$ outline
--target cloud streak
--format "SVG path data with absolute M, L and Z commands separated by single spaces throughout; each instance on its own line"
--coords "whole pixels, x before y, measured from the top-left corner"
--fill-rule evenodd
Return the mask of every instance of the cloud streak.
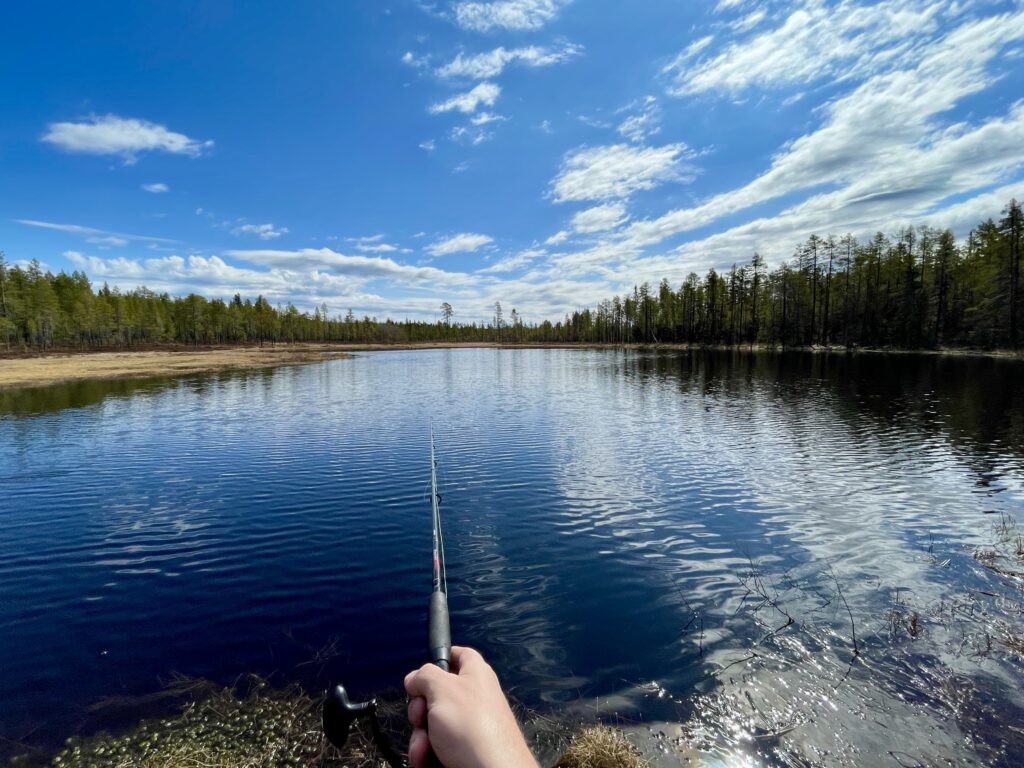
M 127 165 L 134 163 L 139 155 L 146 152 L 157 152 L 196 157 L 213 147 L 213 140 L 200 141 L 170 130 L 164 126 L 144 120 L 109 115 L 93 115 L 80 122 L 61 122 L 51 123 L 41 140 L 69 153 L 121 156 Z
M 684 143 L 676 143 L 657 147 L 641 147 L 621 144 L 574 150 L 566 156 L 559 173 L 551 183 L 551 195 L 556 202 L 599 200 L 626 198 L 638 191 L 649 190 L 669 181 L 684 182 L 694 177 L 693 169 L 683 165 L 682 161 L 693 154 Z
M 493 242 L 493 238 L 486 235 L 471 233 L 461 233 L 438 241 L 427 247 L 425 251 L 434 257 L 449 255 L 457 253 L 472 253 Z
M 534 31 L 540 29 L 556 18 L 565 0 L 495 0 L 490 2 L 465 1 L 457 2 L 454 8 L 454 19 L 457 25 L 464 29 L 479 32 L 489 32 L 497 30 L 518 31 Z
M 466 114 L 470 114 L 476 111 L 479 106 L 483 105 L 489 107 L 493 106 L 501 92 L 500 86 L 489 82 L 482 82 L 469 91 L 452 97 L 444 101 L 436 103 L 430 107 L 430 112 L 434 114 L 456 111 Z
M 279 238 L 280 236 L 289 232 L 288 227 L 275 227 L 272 223 L 260 224 L 253 224 L 245 223 L 232 228 L 231 233 L 235 235 L 253 235 L 258 237 L 263 240 L 270 240 Z
M 480 80 L 493 78 L 499 76 L 509 64 L 518 64 L 532 68 L 545 67 L 563 63 L 579 55 L 583 49 L 579 46 L 567 44 L 560 48 L 554 49 L 535 46 L 509 49 L 502 47 L 486 52 L 468 56 L 461 53 L 454 59 L 436 70 L 435 74 L 442 79 L 473 79 Z
M 16 223 L 28 226 L 64 232 L 89 238 L 112 238 L 125 241 L 140 241 L 166 243 L 174 243 L 178 241 L 172 239 L 143 235 L 137 235 L 114 232 L 81 225 L 58 223 L 27 219 L 14 219 Z

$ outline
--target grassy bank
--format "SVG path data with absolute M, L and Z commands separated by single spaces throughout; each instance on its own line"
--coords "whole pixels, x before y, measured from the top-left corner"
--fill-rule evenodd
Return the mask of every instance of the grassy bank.
M 222 688 L 200 681 L 181 681 L 185 702 L 178 713 L 166 718 L 143 721 L 127 732 L 114 735 L 102 733 L 86 738 L 71 738 L 56 755 L 27 754 L 13 760 L 9 768 L 27 768 L 48 765 L 58 768 L 180 768 L 187 765 L 208 768 L 342 768 L 387 768 L 365 727 L 355 726 L 343 750 L 333 747 L 321 733 L 321 696 L 312 696 L 298 686 L 277 690 L 255 676 L 237 688 Z M 552 742 L 560 744 L 557 768 L 647 768 L 648 763 L 620 730 L 602 726 L 588 726 L 571 735 L 563 728 L 541 718 L 533 718 L 526 729 L 544 765 L 544 752 L 550 754 Z M 395 700 L 380 705 L 382 723 L 393 744 L 401 748 L 409 738 L 404 721 L 405 701 Z M 522 720 L 531 719 L 525 712 Z

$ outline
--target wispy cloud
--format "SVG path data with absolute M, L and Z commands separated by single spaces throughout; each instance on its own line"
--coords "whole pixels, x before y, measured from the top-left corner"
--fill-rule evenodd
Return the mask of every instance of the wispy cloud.
M 447 282 L 454 285 L 471 284 L 476 281 L 467 274 L 441 270 L 434 267 L 402 264 L 389 258 L 372 256 L 342 254 L 327 248 L 315 249 L 307 248 L 296 250 L 233 250 L 226 253 L 230 257 L 251 263 L 279 269 L 295 270 L 300 269 L 324 271 L 359 279 L 386 279 L 418 285 Z
M 493 106 L 501 92 L 500 86 L 489 82 L 482 82 L 469 91 L 452 97 L 442 102 L 436 103 L 430 107 L 430 112 L 436 114 L 452 111 L 456 111 L 471 115 L 481 105 L 489 107 Z
M 70 224 L 57 223 L 27 219 L 14 219 L 16 223 L 39 228 L 54 230 L 89 238 L 113 238 L 119 241 L 141 241 L 171 243 L 178 242 L 172 239 L 142 235 L 136 235 L 113 232 L 92 227 Z
M 966 154 L 955 164 L 936 165 L 936 159 L 953 147 L 963 147 L 971 132 L 964 124 L 944 125 L 937 119 L 963 98 L 986 88 L 998 77 L 986 69 L 1007 43 L 1024 39 L 1024 11 L 962 23 L 936 42 L 912 66 L 876 74 L 822 108 L 822 126 L 794 140 L 773 158 L 770 169 L 747 184 L 712 197 L 696 207 L 673 210 L 654 220 L 635 223 L 625 233 L 636 244 L 650 245 L 768 200 L 826 184 L 841 185 L 829 199 L 834 213 L 840 200 L 863 207 L 865 197 L 882 190 L 890 200 L 885 209 L 891 210 L 895 192 L 937 202 L 947 195 L 960 194 L 987 183 L 1024 163 L 1020 149 L 993 145 L 974 156 Z M 1016 106 L 1006 118 L 991 120 L 974 130 L 991 129 L 996 136 L 1010 134 L 1024 113 Z M 900 207 L 906 211 L 908 198 L 904 196 Z
M 480 248 L 493 242 L 493 238 L 485 235 L 473 233 L 460 233 L 436 242 L 425 248 L 426 252 L 434 257 L 466 252 L 475 252 Z
M 130 165 L 136 161 L 139 154 L 146 152 L 160 152 L 196 157 L 213 146 L 213 140 L 201 141 L 170 130 L 161 125 L 147 121 L 108 114 L 100 116 L 93 115 L 81 122 L 58 122 L 50 124 L 41 139 L 67 152 L 102 155 L 116 155 L 121 157 Z
M 792 11 L 781 25 L 749 39 L 731 43 L 718 53 L 701 59 L 696 57 L 712 40 L 706 37 L 682 53 L 666 70 L 675 76 L 673 91 L 677 96 L 716 91 L 740 92 L 750 87 L 774 87 L 836 77 L 846 79 L 891 66 L 894 61 L 919 55 L 918 44 L 931 39 L 939 27 L 939 18 L 944 12 L 956 13 L 959 6 L 927 0 L 885 0 L 870 5 L 847 1 L 831 5 L 821 0 L 807 0 Z M 751 26 L 761 21 L 761 17 L 745 17 Z
M 415 69 L 424 69 L 429 67 L 429 57 L 415 54 L 411 51 L 406 51 L 401 58 L 402 63 Z
M 401 252 L 406 253 L 411 252 L 411 250 L 384 241 L 386 237 L 382 234 L 376 234 L 376 235 L 353 238 L 345 238 L 348 242 L 353 243 L 356 249 L 364 253 L 371 253 L 380 254 Z
M 625 205 L 621 203 L 608 203 L 579 212 L 573 216 L 572 226 L 575 231 L 581 233 L 592 233 L 610 230 L 615 228 L 624 222 L 627 218 Z
M 493 137 L 493 133 L 481 127 L 474 126 L 457 126 L 451 129 L 449 133 L 449 137 L 453 142 L 473 145 L 474 146 L 481 144 Z
M 464 29 L 481 32 L 487 32 L 500 29 L 513 31 L 538 30 L 554 19 L 567 0 L 494 0 L 490 2 L 464 1 L 456 2 L 454 9 L 454 21 Z
M 237 226 L 231 229 L 231 233 L 235 235 L 254 235 L 263 240 L 268 240 L 275 239 L 289 232 L 288 227 L 275 227 L 272 223 L 260 224 L 255 224 L 245 223 Z
M 536 260 L 546 255 L 546 251 L 539 248 L 527 249 L 506 257 L 483 269 L 477 270 L 478 274 L 494 274 L 511 272 L 522 268 L 530 264 Z
M 149 183 L 141 185 L 141 187 L 146 192 L 157 194 L 169 192 L 170 187 L 164 183 Z
M 534 68 L 549 66 L 565 62 L 581 53 L 581 46 L 566 44 L 556 49 L 534 46 L 509 49 L 500 47 L 490 51 L 472 55 L 458 54 L 455 59 L 440 67 L 435 71 L 437 76 L 444 79 L 487 79 L 496 77 L 502 73 L 506 66 L 515 63 Z
M 473 116 L 470 120 L 471 124 L 475 126 L 482 126 L 493 123 L 506 121 L 508 119 L 502 115 L 486 112 L 482 112 Z
M 685 181 L 693 178 L 694 171 L 681 162 L 693 154 L 684 143 L 677 143 L 656 147 L 646 147 L 623 144 L 579 149 L 572 152 L 564 159 L 559 174 L 551 183 L 551 193 L 556 202 L 626 198 L 638 191 L 652 189 L 667 181 Z
M 660 133 L 662 114 L 656 98 L 652 96 L 647 96 L 620 111 L 630 113 L 617 128 L 619 134 L 635 142 L 643 142 L 648 138 Z

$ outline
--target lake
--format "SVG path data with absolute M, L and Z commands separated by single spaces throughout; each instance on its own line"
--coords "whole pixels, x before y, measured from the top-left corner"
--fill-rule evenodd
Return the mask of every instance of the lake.
M 321 690 L 340 680 L 360 695 L 400 686 L 403 674 L 423 662 L 430 574 L 429 425 L 436 433 L 454 640 L 483 650 L 517 701 L 558 717 L 653 723 L 669 755 L 682 742 L 707 765 L 1013 765 L 1024 761 L 1024 563 L 1015 525 L 1024 523 L 1024 362 L 998 359 L 915 355 L 458 349 L 368 353 L 320 364 L 174 380 L 92 382 L 0 394 L 0 755 L 59 744 L 70 734 L 129 724 L 175 674 L 229 683 L 250 671 Z

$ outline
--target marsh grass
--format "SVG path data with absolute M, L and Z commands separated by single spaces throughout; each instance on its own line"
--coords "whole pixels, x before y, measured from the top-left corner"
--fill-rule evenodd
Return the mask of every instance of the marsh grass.
M 313 697 L 296 685 L 276 690 L 260 678 L 252 677 L 239 686 L 224 688 L 201 681 L 190 681 L 187 701 L 178 714 L 167 718 L 146 720 L 127 732 L 115 735 L 101 733 L 85 739 L 69 739 L 64 749 L 54 756 L 51 764 L 60 768 L 178 768 L 190 766 L 197 768 L 269 768 L 273 766 L 347 766 L 351 768 L 369 768 L 382 765 L 376 750 L 363 733 L 354 731 L 344 752 L 337 750 L 326 741 L 321 730 L 320 697 Z
M 386 763 L 367 732 L 355 724 L 344 750 L 338 750 L 323 737 L 321 722 L 321 695 L 314 696 L 298 685 L 277 689 L 258 676 L 249 676 L 232 687 L 222 687 L 203 680 L 180 677 L 159 694 L 161 699 L 182 701 L 176 714 L 144 720 L 128 731 L 115 734 L 101 732 L 85 738 L 70 738 L 63 749 L 46 762 L 28 755 L 12 761 L 11 767 L 46 765 L 62 768 L 298 768 L 317 766 L 321 768 L 386 768 Z M 619 730 L 604 726 L 593 726 L 578 732 L 557 764 L 566 768 L 647 768 L 636 749 Z M 571 734 L 565 723 L 555 721 L 512 703 L 518 719 L 526 725 L 532 745 L 549 754 L 560 754 Z M 381 725 L 395 747 L 401 748 L 408 736 L 404 718 L 405 704 L 397 690 L 379 698 L 378 711 Z M 122 708 L 130 703 L 119 700 L 116 704 Z
M 607 726 L 591 726 L 583 729 L 573 738 L 568 748 L 556 764 L 556 768 L 649 768 L 649 763 L 621 731 Z

